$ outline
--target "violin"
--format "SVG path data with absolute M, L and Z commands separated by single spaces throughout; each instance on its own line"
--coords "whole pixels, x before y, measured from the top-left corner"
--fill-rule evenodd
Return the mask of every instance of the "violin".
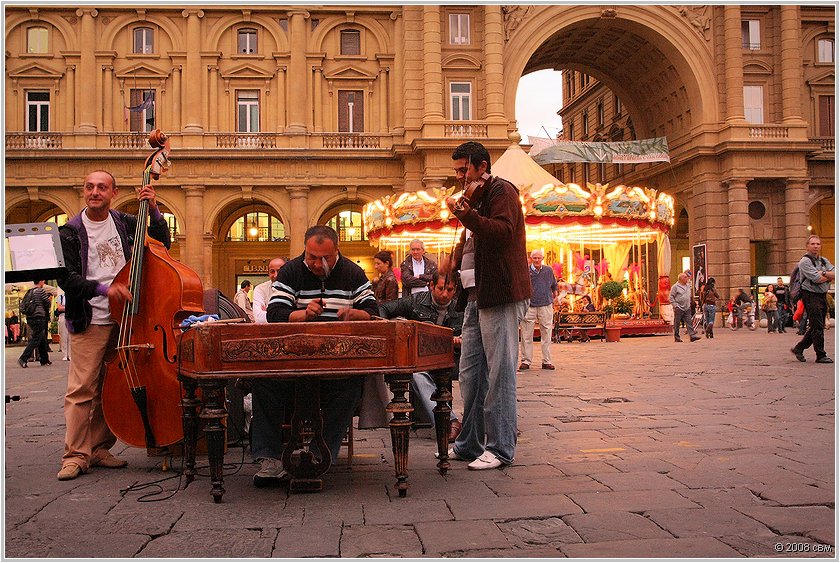
M 491 175 L 487 173 L 483 173 L 481 177 L 465 186 L 461 196 L 455 203 L 454 207 L 459 212 L 464 212 L 467 208 L 465 203 L 472 207 L 482 198 Z

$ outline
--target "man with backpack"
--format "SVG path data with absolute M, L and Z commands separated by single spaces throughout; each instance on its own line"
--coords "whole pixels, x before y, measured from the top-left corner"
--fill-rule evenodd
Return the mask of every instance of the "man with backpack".
M 824 345 L 824 327 L 828 307 L 826 297 L 830 284 L 835 278 L 834 266 L 826 259 L 820 256 L 821 240 L 817 235 L 811 235 L 808 239 L 806 247 L 808 251 L 800 260 L 798 265 L 791 277 L 790 297 L 794 301 L 798 298 L 802 300 L 809 320 L 809 327 L 802 340 L 793 347 L 791 351 L 799 362 L 805 362 L 804 350 L 813 345 L 817 363 L 833 363 L 832 359 L 826 355 Z
M 49 358 L 49 346 L 46 338 L 47 332 L 47 325 L 50 308 L 50 295 L 44 288 L 45 280 L 37 280 L 34 288 L 28 290 L 21 302 L 20 311 L 26 318 L 30 333 L 30 340 L 18 360 L 18 364 L 23 368 L 28 368 L 27 363 L 31 360 L 33 351 L 37 348 L 41 365 L 51 365 Z

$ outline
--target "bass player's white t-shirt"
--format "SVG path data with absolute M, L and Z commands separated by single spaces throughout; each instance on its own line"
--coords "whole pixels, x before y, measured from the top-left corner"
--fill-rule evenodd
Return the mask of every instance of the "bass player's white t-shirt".
M 121 241 L 112 216 L 109 214 L 106 220 L 97 222 L 88 218 L 85 208 L 82 212 L 82 220 L 88 235 L 88 250 L 87 279 L 96 281 L 109 286 L 126 263 Z M 97 296 L 89 300 L 92 307 L 92 325 L 106 325 L 112 323 L 109 304 L 107 296 Z

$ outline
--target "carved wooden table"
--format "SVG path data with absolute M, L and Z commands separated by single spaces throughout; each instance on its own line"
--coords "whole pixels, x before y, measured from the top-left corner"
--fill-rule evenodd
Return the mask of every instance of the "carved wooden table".
M 407 397 L 412 374 L 419 371 L 429 371 L 436 383 L 436 391 L 431 397 L 437 404 L 434 410 L 439 460 L 437 466 L 441 473 L 448 471 L 448 438 L 450 423 L 451 382 L 448 375 L 454 364 L 451 329 L 430 324 L 404 320 L 371 320 L 370 321 L 251 324 L 210 323 L 190 329 L 181 337 L 179 376 L 184 385 L 183 413 L 185 470 L 187 485 L 195 478 L 195 449 L 199 418 L 205 422 L 213 501 L 220 502 L 224 493 L 222 468 L 224 451 L 225 386 L 230 379 L 245 378 L 291 379 L 295 381 L 295 401 L 291 437 L 285 447 L 282 458 L 284 468 L 292 477 L 292 491 L 320 491 L 320 477 L 331 465 L 330 455 L 323 440 L 318 397 L 319 379 L 358 376 L 384 375 L 393 397 L 386 410 L 394 415 L 389 423 L 395 464 L 396 487 L 401 497 L 407 496 L 407 471 L 411 404 Z M 321 452 L 328 452 L 318 460 L 300 443 L 300 429 L 305 426 L 311 429 Z M 202 399 L 197 398 L 197 387 L 202 390 Z

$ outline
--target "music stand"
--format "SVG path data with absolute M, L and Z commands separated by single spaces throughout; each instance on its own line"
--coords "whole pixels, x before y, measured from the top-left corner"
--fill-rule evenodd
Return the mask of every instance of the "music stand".
M 5 281 L 11 283 L 41 280 L 52 280 L 63 276 L 66 272 L 58 227 L 54 222 L 11 224 L 5 226 L 5 255 L 4 259 Z

